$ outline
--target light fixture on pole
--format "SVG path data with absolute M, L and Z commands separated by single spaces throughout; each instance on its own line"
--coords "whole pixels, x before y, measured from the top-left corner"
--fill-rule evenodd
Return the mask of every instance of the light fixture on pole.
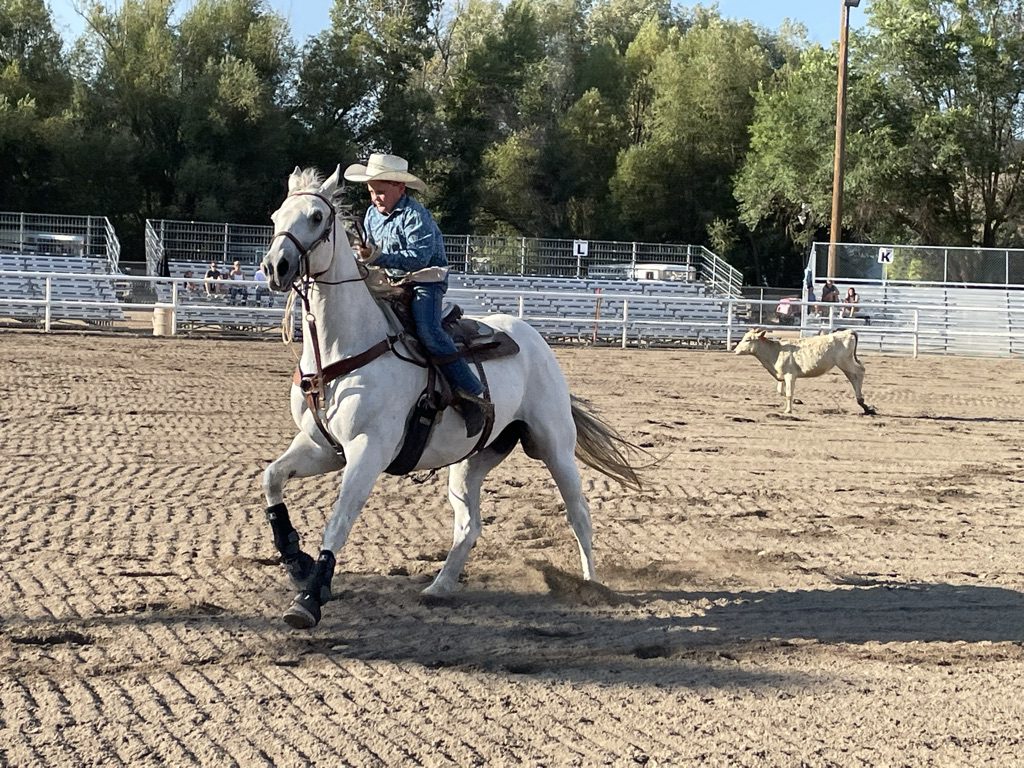
M 842 0 L 839 48 L 834 163 L 832 203 L 829 246 L 827 268 L 827 276 L 831 278 L 835 277 L 836 265 L 836 242 L 841 229 L 842 213 L 844 165 L 848 44 L 849 26 L 849 9 L 859 6 L 860 0 Z

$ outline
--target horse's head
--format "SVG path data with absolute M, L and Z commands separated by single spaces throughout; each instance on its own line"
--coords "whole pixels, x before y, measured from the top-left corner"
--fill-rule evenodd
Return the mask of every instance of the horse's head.
M 316 170 L 295 168 L 288 180 L 288 194 L 281 206 L 271 216 L 274 226 L 273 238 L 262 263 L 269 287 L 274 290 L 285 291 L 298 279 L 304 276 L 314 276 L 326 272 L 331 264 L 337 242 L 336 211 L 334 199 L 341 175 L 341 166 L 324 182 Z M 346 247 L 349 242 L 343 237 Z

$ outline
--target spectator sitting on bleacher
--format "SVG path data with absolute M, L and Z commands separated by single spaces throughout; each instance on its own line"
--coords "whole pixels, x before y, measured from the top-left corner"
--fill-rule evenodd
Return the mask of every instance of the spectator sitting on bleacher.
M 230 300 L 234 303 L 245 303 L 247 296 L 247 289 L 241 285 L 231 285 L 229 289 Z M 228 274 L 227 278 L 232 281 L 241 281 L 245 279 L 240 262 L 236 260 L 233 263 L 232 268 Z
M 838 303 L 840 300 L 838 287 L 833 283 L 831 279 L 827 279 L 822 289 L 821 298 L 821 302 L 832 303 Z
M 216 262 L 212 262 L 204 277 L 204 285 L 206 296 L 214 296 L 217 292 L 216 281 L 221 279 L 222 275 L 217 266 Z
M 856 306 L 859 301 L 859 297 L 854 287 L 849 287 L 843 303 L 847 305 L 842 312 L 843 316 L 853 318 L 857 310 Z
M 255 290 L 255 301 L 257 305 L 259 305 L 263 297 L 269 295 L 269 290 L 266 286 L 266 276 L 262 270 L 262 264 L 258 264 L 256 268 L 252 279 L 257 283 Z
M 191 270 L 187 270 L 183 272 L 182 276 L 185 281 L 184 287 L 186 295 L 192 295 L 199 292 L 199 288 L 197 283 L 194 279 L 194 272 Z

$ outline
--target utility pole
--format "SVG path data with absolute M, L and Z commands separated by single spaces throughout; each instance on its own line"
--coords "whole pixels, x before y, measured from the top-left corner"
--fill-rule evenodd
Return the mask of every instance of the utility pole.
M 843 196 L 846 104 L 849 21 L 850 8 L 858 7 L 861 0 L 842 0 L 840 29 L 835 140 L 833 186 L 831 219 L 827 269 L 827 277 L 834 278 L 836 270 L 836 243 L 841 230 Z

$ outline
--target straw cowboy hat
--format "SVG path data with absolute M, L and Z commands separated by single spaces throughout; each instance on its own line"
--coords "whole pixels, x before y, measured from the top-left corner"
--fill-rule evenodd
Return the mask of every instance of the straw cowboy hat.
M 422 192 L 426 190 L 426 184 L 416 176 L 408 172 L 408 163 L 404 158 L 394 155 L 374 153 L 370 155 L 367 165 L 355 164 L 351 165 L 344 171 L 344 179 L 356 182 L 383 181 L 391 181 L 402 182 L 412 189 Z

